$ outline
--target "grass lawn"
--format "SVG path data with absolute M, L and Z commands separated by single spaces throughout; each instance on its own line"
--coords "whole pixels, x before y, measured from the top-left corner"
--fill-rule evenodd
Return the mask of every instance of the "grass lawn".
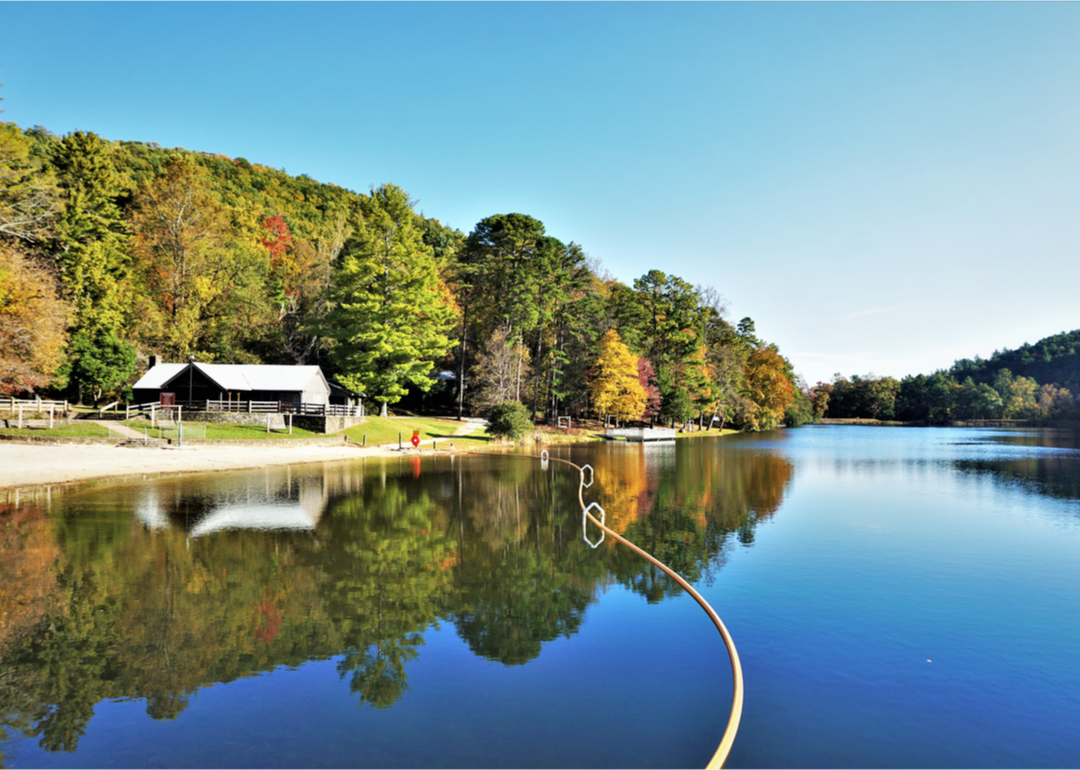
M 414 430 L 419 431 L 422 447 L 430 448 L 432 440 L 452 440 L 456 446 L 487 445 L 493 440 L 484 430 L 478 430 L 466 436 L 454 436 L 454 432 L 467 423 L 424 417 L 388 418 L 367 416 L 364 423 L 344 431 L 349 438 L 361 444 L 366 434 L 368 447 L 386 444 L 397 444 L 400 432 L 403 445 L 409 445 Z
M 243 424 L 184 422 L 184 438 L 193 439 L 290 439 L 321 437 L 325 435 L 294 426 L 290 436 L 288 429 L 273 429 L 268 433 L 265 426 Z M 129 420 L 121 423 L 137 431 L 149 430 L 149 437 L 177 438 L 177 429 L 173 427 L 161 429 L 155 427 L 151 428 L 149 420 Z
M 0 435 L 44 437 L 84 437 L 105 438 L 110 435 L 108 429 L 93 423 L 78 423 L 57 426 L 51 429 L 30 429 L 26 428 L 22 429 L 9 428 L 0 430 Z
M 741 431 L 727 428 L 722 429 L 712 429 L 687 433 L 679 432 L 676 437 L 679 439 L 702 438 L 722 436 L 738 433 Z
M 598 441 L 602 440 L 597 433 L 602 433 L 602 429 L 599 431 L 587 428 L 574 428 L 570 430 L 564 430 L 544 425 L 536 427 L 529 436 L 537 445 L 548 445 L 571 444 Z

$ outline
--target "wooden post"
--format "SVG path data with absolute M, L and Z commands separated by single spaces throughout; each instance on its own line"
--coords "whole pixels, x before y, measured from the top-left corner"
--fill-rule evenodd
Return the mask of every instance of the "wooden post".
M 402 448 L 402 435 L 399 431 L 399 452 Z
M 151 404 L 151 427 L 156 427 L 156 415 L 157 405 Z
M 21 429 L 23 428 L 23 405 L 19 403 L 18 408 L 18 428 Z
M 366 434 L 363 434 L 363 441 L 362 446 L 365 447 L 366 447 L 366 438 L 367 438 Z
M 54 426 L 54 405 L 50 404 L 49 409 L 49 427 L 51 430 Z
M 252 413 L 252 403 L 250 399 L 249 398 L 248 405 L 248 412 L 249 414 Z
M 291 413 L 288 415 L 289 423 L 289 435 L 292 435 L 293 431 L 292 429 L 293 425 L 293 416 Z
M 266 431 L 269 435 L 270 432 L 270 413 L 267 413 L 267 416 Z

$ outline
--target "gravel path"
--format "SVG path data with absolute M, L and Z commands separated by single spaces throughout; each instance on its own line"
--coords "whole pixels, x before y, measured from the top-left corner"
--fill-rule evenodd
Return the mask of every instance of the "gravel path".
M 89 422 L 96 424 L 109 430 L 110 432 L 131 438 L 136 438 L 140 439 L 144 438 L 144 433 L 135 430 L 127 426 L 121 424 L 117 421 L 99 420 L 90 420 Z

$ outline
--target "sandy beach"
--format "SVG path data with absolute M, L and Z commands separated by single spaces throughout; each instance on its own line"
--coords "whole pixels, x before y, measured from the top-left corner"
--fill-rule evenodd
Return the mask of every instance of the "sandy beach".
M 104 478 L 175 472 L 195 472 L 257 468 L 274 465 L 284 465 L 375 457 L 397 456 L 401 452 L 394 446 L 361 448 L 354 445 L 265 447 L 253 446 L 160 448 L 122 447 L 103 445 L 38 445 L 2 442 L 0 446 L 0 488 L 16 488 L 58 484 Z M 410 447 L 405 452 L 412 455 L 418 452 Z

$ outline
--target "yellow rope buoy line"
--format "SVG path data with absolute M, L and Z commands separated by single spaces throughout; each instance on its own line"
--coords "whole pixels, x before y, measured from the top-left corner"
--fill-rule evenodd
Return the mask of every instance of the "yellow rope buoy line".
M 583 525 L 586 518 L 594 523 L 602 532 L 601 538 L 595 544 L 587 538 L 587 531 L 582 534 L 587 543 L 595 549 L 602 541 L 604 535 L 609 535 L 659 568 L 679 584 L 702 608 L 712 621 L 721 635 L 731 663 L 733 678 L 733 689 L 732 706 L 727 725 L 719 746 L 706 766 L 709 770 L 722 767 L 731 749 L 740 723 L 744 697 L 743 675 L 738 654 L 730 634 L 717 613 L 699 593 L 680 575 L 650 554 L 605 525 L 603 509 L 595 502 L 587 506 L 584 501 L 584 489 L 592 485 L 594 474 L 591 465 L 581 466 L 563 458 L 551 457 L 545 449 L 539 457 L 527 455 L 512 455 L 497 453 L 469 453 L 504 457 L 513 456 L 540 459 L 542 463 L 553 461 L 565 464 L 577 470 L 580 475 L 578 498 L 583 514 Z M 594 507 L 601 511 L 601 519 L 597 519 L 591 512 Z M 590 471 L 589 484 L 585 483 L 585 468 Z

